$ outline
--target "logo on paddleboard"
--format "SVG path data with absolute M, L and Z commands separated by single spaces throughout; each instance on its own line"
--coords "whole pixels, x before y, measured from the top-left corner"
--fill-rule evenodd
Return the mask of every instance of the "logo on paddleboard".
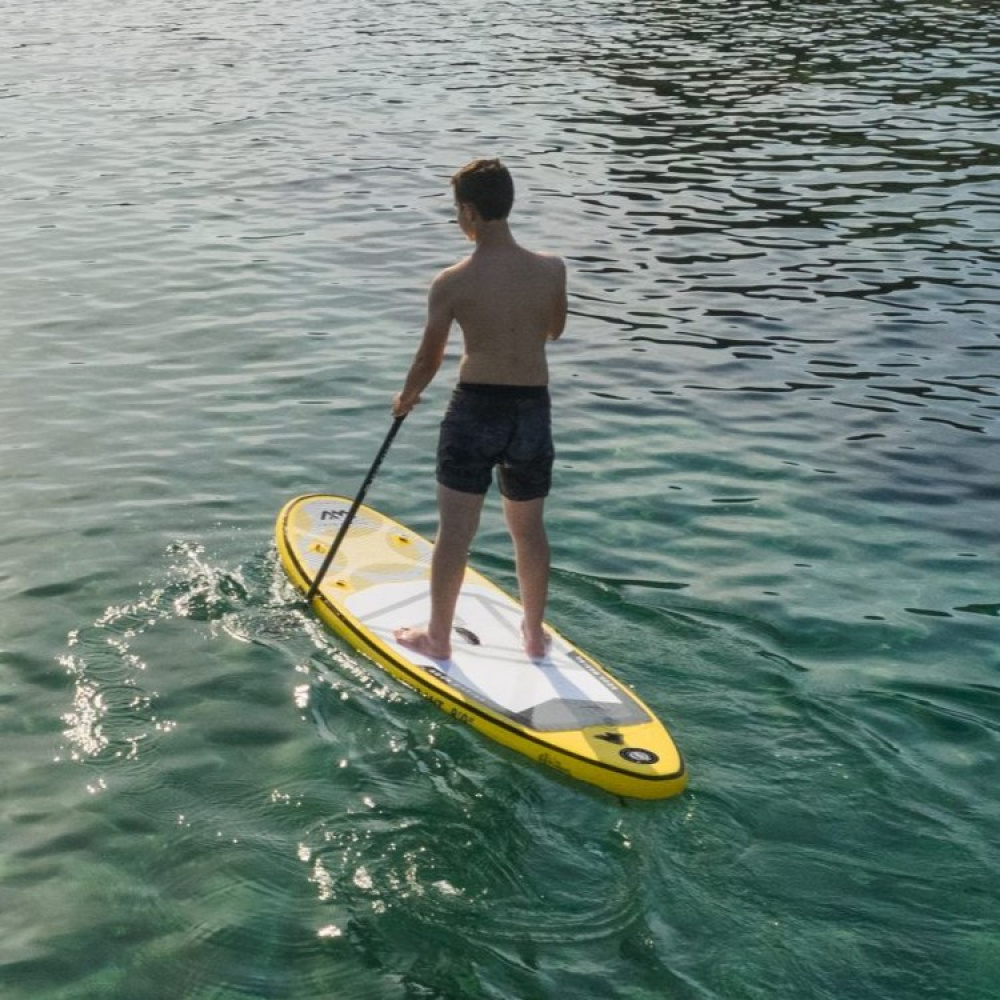
M 641 748 L 627 748 L 620 751 L 620 755 L 627 761 L 634 764 L 651 765 L 656 763 L 660 760 L 657 754 L 649 750 Z

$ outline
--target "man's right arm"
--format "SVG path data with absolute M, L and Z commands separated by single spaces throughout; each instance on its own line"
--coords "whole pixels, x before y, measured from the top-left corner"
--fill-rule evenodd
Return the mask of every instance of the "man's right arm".
M 556 274 L 555 300 L 552 321 L 547 336 L 548 341 L 557 341 L 564 331 L 567 317 L 568 307 L 566 281 L 566 268 L 562 258 L 555 258 L 554 263 Z

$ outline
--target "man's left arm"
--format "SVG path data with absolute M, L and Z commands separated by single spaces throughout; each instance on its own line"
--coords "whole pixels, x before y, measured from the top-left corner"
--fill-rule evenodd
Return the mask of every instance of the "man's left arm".
M 394 399 L 393 416 L 405 416 L 420 400 L 421 394 L 435 377 L 442 363 L 453 319 L 453 312 L 445 275 L 439 275 L 432 284 L 428 298 L 428 311 L 427 320 L 421 342 L 413 359 L 402 390 Z

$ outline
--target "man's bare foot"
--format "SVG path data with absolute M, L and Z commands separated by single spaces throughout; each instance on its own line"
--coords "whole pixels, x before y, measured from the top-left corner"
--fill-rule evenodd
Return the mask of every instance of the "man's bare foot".
M 426 627 L 403 627 L 393 631 L 394 638 L 401 645 L 431 659 L 440 660 L 451 659 L 451 649 L 449 643 L 437 644 L 431 640 Z
M 548 654 L 551 644 L 551 637 L 540 628 L 530 633 L 522 621 L 521 631 L 524 649 L 529 658 L 535 660 L 544 659 Z

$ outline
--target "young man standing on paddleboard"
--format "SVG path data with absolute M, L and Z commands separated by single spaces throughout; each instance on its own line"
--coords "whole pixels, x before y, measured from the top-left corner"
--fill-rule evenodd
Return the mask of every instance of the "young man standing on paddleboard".
M 525 652 L 534 659 L 545 656 L 547 642 L 542 625 L 547 595 L 550 557 L 543 517 L 544 500 L 549 492 L 554 454 L 551 433 L 546 342 L 560 338 L 565 326 L 567 306 L 565 265 L 559 257 L 527 251 L 515 242 L 507 221 L 515 193 L 511 176 L 500 160 L 475 160 L 452 177 L 458 223 L 476 247 L 469 257 L 439 273 L 431 284 L 425 330 L 401 392 L 394 398 L 393 415 L 402 417 L 412 409 L 441 366 L 452 322 L 457 321 L 465 341 L 457 385 L 441 425 L 437 461 L 439 524 L 431 565 L 431 615 L 426 625 L 403 627 L 394 632 L 398 643 L 434 659 L 450 658 L 453 620 L 471 546 L 489 485 L 496 466 L 507 526 L 513 541 L 524 620 L 522 626 Z

